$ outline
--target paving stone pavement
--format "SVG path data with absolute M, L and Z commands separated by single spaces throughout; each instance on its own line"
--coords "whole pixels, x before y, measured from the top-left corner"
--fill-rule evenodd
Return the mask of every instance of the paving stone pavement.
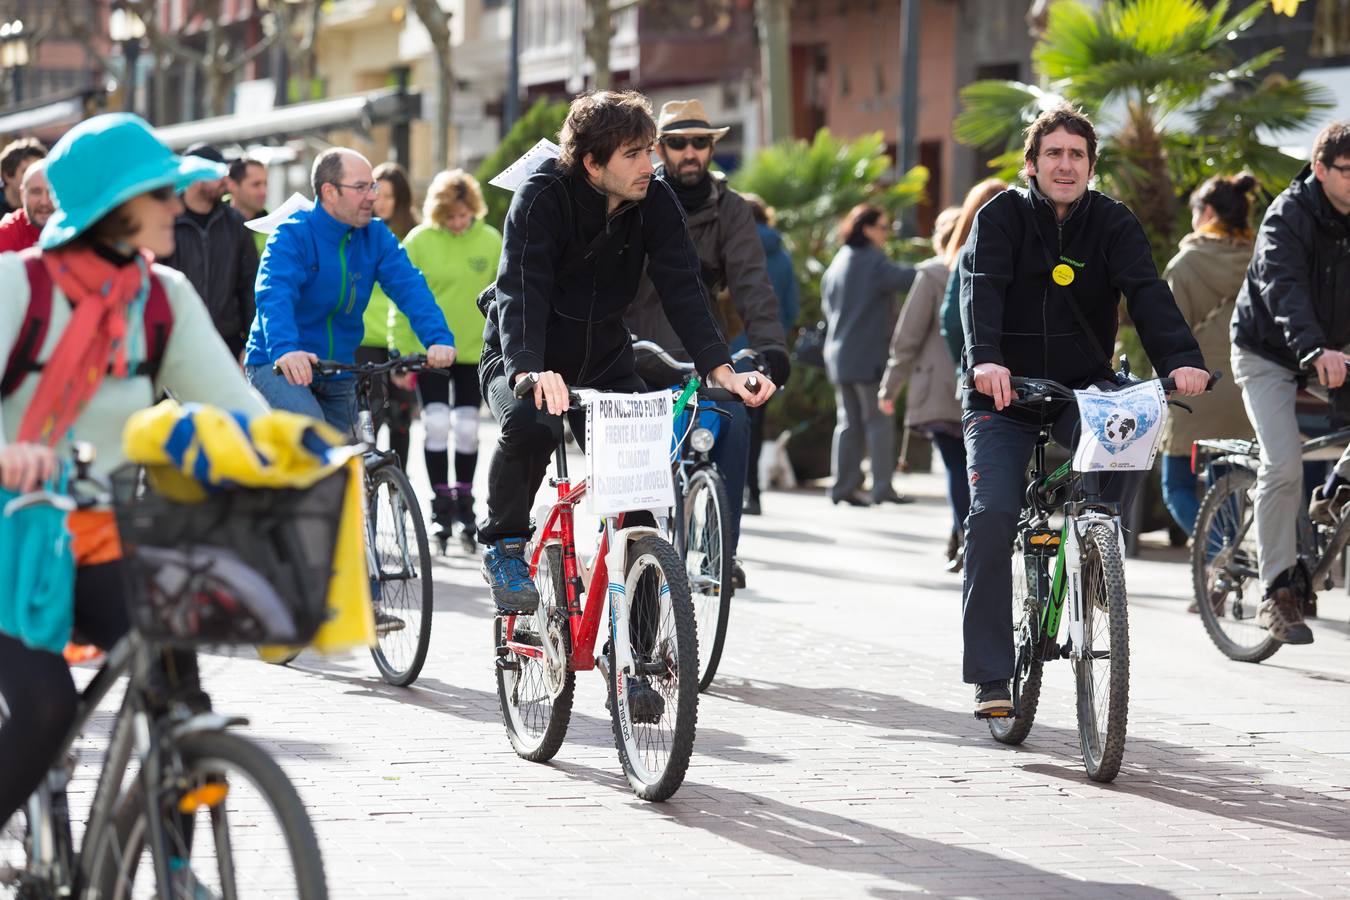
M 634 799 L 618 764 L 599 676 L 582 674 L 567 742 L 551 765 L 518 760 L 505 737 L 495 693 L 488 604 L 476 562 L 454 550 L 436 562 L 436 610 L 430 658 L 412 689 L 386 687 L 366 654 L 331 660 L 308 654 L 286 669 L 247 659 L 209 658 L 203 664 L 217 709 L 249 715 L 248 732 L 274 751 L 300 790 L 317 826 L 334 897 L 425 898 L 484 895 L 833 897 L 1057 897 L 1342 896 L 1350 894 L 1350 728 L 1343 713 L 1350 684 L 1349 601 L 1340 590 L 1325 596 L 1314 646 L 1285 649 L 1261 666 L 1228 662 L 1211 646 L 1197 617 L 1185 614 L 1190 575 L 1178 552 L 1156 548 L 1128 564 L 1132 651 L 1130 722 L 1125 767 L 1110 787 L 1087 781 L 1079 758 L 1069 664 L 1049 663 L 1037 724 L 1022 748 L 999 746 L 969 713 L 973 691 L 960 682 L 959 579 L 940 568 L 949 519 L 937 474 L 897 479 L 919 502 L 885 509 L 836 508 L 813 492 L 765 494 L 763 516 L 746 520 L 742 549 L 751 588 L 736 595 L 720 676 L 701 702 L 695 754 L 686 782 L 670 802 L 650 805 Z

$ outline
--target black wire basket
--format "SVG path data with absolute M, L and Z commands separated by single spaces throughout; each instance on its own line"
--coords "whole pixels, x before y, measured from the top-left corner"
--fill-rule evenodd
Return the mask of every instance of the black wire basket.
M 213 492 L 201 503 L 177 502 L 155 491 L 143 468 L 127 465 L 112 474 L 114 510 L 124 551 L 128 608 L 132 626 L 150 641 L 176 645 L 307 644 L 324 622 L 340 519 L 349 475 L 344 467 L 305 489 L 228 488 Z

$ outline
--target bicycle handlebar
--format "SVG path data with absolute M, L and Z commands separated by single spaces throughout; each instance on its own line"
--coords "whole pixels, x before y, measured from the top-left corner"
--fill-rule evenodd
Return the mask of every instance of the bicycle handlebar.
M 679 371 L 694 372 L 696 367 L 694 363 L 677 361 L 670 353 L 656 343 L 646 340 L 635 340 L 632 344 L 633 351 L 647 353 L 672 369 Z M 734 353 L 731 357 L 733 364 L 745 360 L 754 362 L 757 368 L 763 361 L 763 355 L 751 348 L 744 348 Z
M 1036 402 L 1042 402 L 1056 396 L 1066 399 L 1074 397 L 1074 390 L 1050 379 L 1018 376 L 1010 376 L 1010 387 L 1019 394 L 1012 402 L 1025 405 Z M 1176 390 L 1175 380 L 1169 377 L 1150 379 L 1158 381 L 1164 392 L 1171 393 Z M 1210 392 L 1222 377 L 1222 371 L 1210 372 L 1210 378 L 1205 390 Z M 973 381 L 968 374 L 964 380 L 967 387 L 973 387 Z M 1028 395 L 1022 397 L 1023 390 Z
M 415 372 L 427 368 L 427 359 L 425 354 L 413 354 L 392 358 L 384 362 L 375 362 L 347 364 L 332 360 L 320 360 L 311 364 L 315 374 L 327 376 L 345 373 L 350 373 L 365 377 L 371 377 L 389 372 Z M 272 369 L 275 374 L 282 374 L 279 364 L 273 364 Z
M 721 387 L 701 385 L 697 392 L 698 397 L 714 402 L 742 402 L 742 398 L 731 391 Z M 518 380 L 513 389 L 516 399 L 523 399 L 529 395 L 538 383 L 538 374 L 531 372 Z M 577 409 L 585 397 L 574 389 L 568 388 L 569 409 Z M 752 391 L 758 388 L 757 376 L 751 375 L 747 384 Z

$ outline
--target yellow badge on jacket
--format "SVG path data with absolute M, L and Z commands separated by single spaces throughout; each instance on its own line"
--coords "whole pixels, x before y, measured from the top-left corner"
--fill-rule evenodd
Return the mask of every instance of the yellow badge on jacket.
M 1069 286 L 1074 280 L 1075 274 L 1072 268 L 1066 264 L 1058 264 L 1052 271 L 1052 277 L 1056 284 L 1063 286 Z

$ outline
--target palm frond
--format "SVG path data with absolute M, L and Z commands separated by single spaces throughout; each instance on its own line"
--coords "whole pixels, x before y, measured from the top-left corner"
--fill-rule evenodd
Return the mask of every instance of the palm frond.
M 979 148 L 1009 147 L 1020 141 L 1021 132 L 1043 111 L 1061 102 L 1063 98 L 1035 86 L 1014 81 L 985 80 L 972 83 L 959 91 L 963 109 L 953 124 L 953 134 L 960 143 Z

